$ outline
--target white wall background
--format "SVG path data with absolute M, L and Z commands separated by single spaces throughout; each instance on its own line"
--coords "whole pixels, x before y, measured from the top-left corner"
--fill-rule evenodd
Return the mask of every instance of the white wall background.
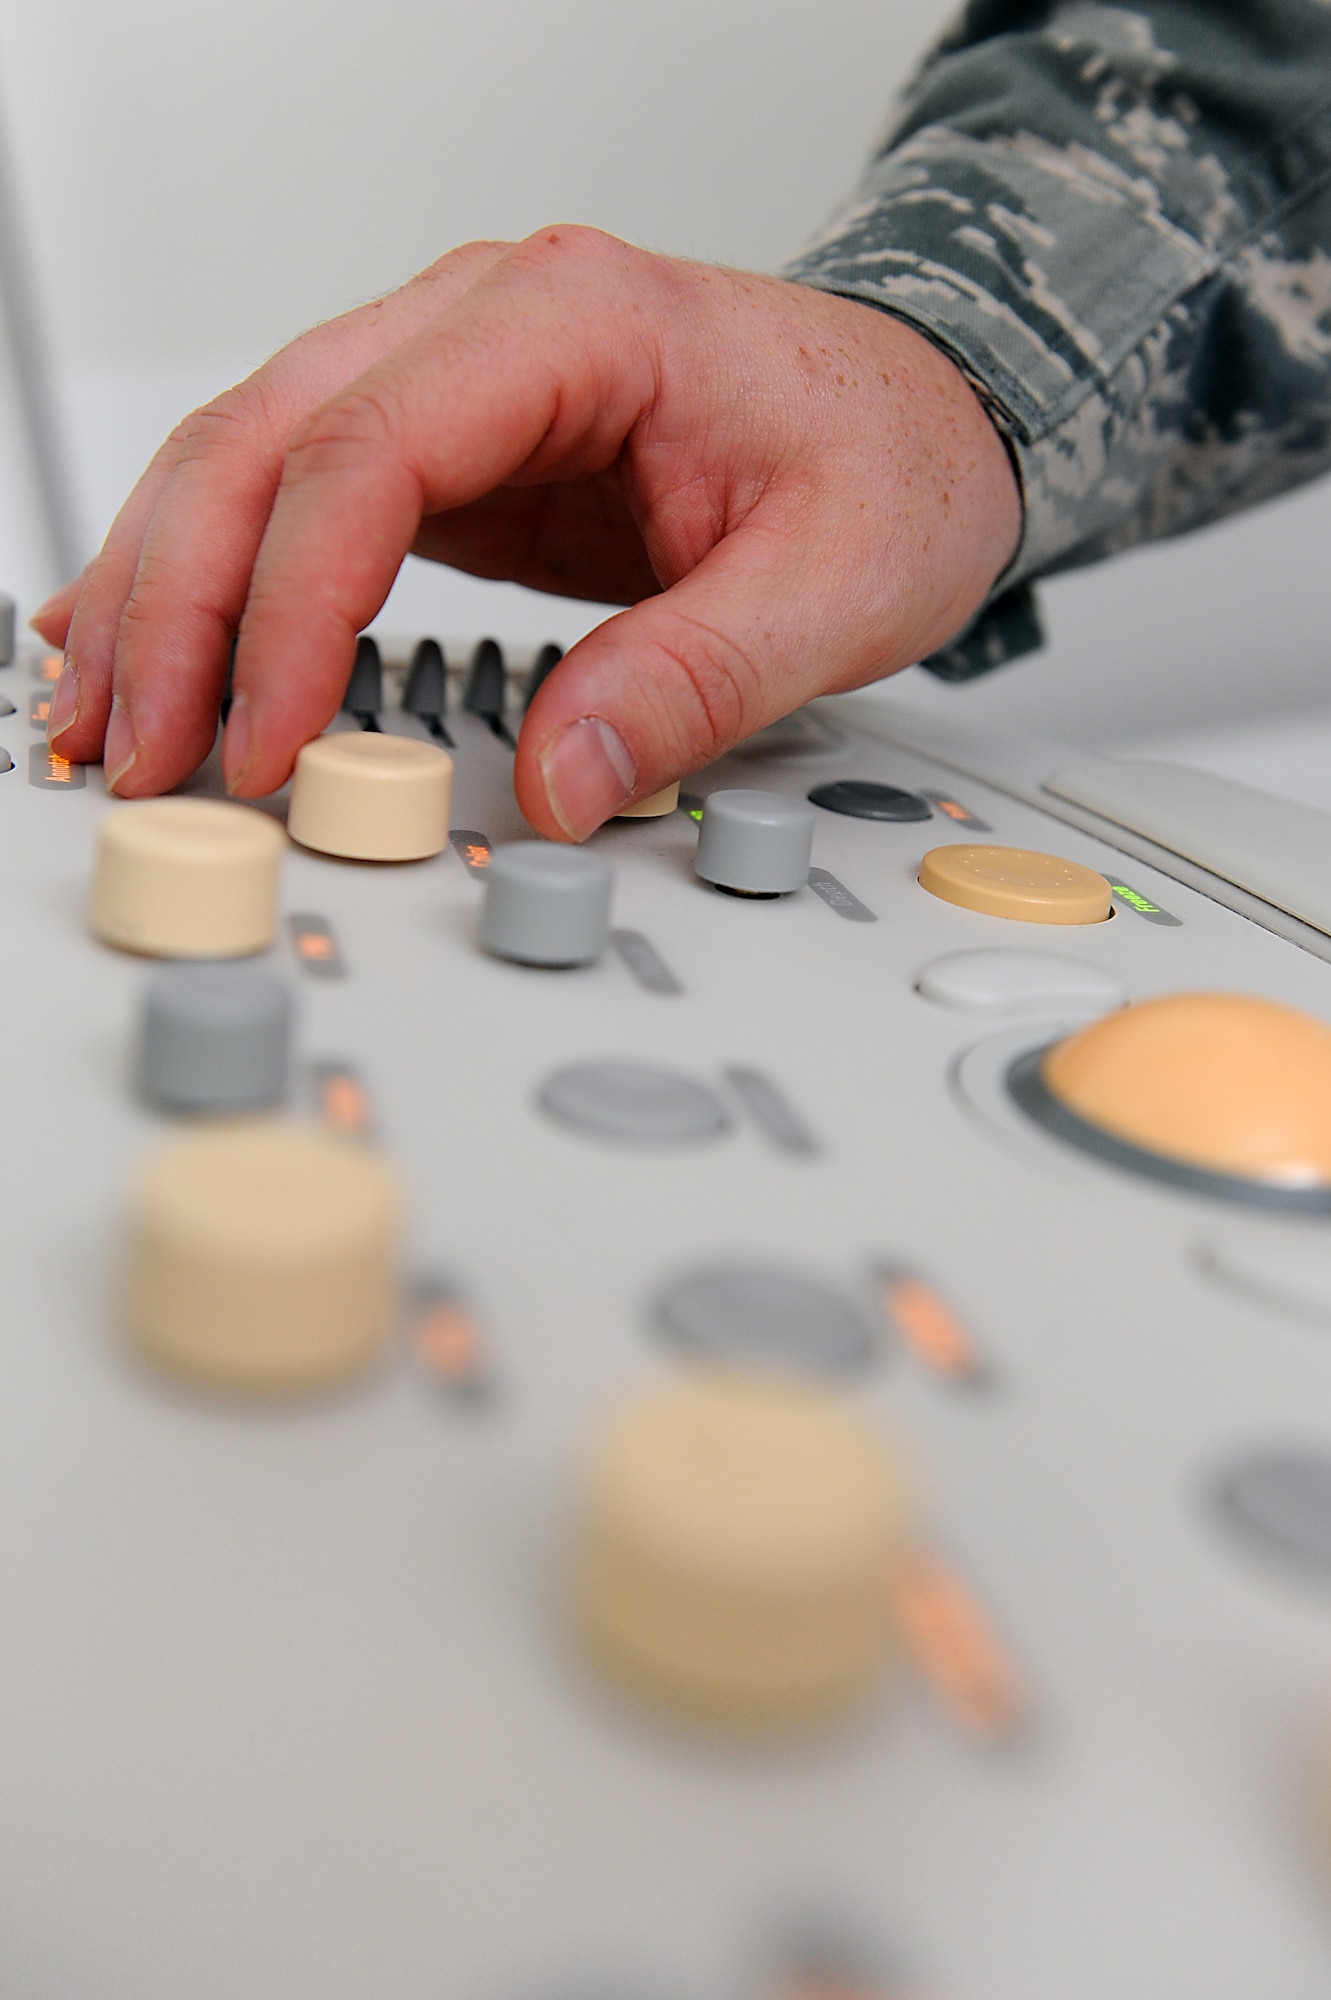
M 589 221 L 650 246 L 765 269 L 796 247 L 849 184 L 898 86 L 947 11 L 939 0 L 442 0 L 175 0 L 0 0 L 0 94 L 62 400 L 86 541 L 92 545 L 154 444 L 177 417 L 306 325 L 391 286 L 452 243 L 473 236 L 517 237 L 550 220 Z M 1051 649 L 962 694 L 919 682 L 921 699 L 1087 741 L 1330 700 L 1331 490 L 1320 489 L 1172 549 L 1156 550 L 1049 589 Z M 382 622 L 570 640 L 590 622 L 587 610 L 410 566 Z M 0 415 L 0 559 L 29 604 L 48 586 L 11 419 Z

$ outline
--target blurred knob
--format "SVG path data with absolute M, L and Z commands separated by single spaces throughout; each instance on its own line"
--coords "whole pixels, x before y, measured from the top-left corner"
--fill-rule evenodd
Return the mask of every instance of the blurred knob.
M 389 735 L 341 733 L 320 737 L 305 745 L 297 757 L 287 829 L 301 845 L 332 855 L 361 860 L 402 861 L 422 859 L 440 852 L 447 844 L 453 762 L 445 750 L 416 739 Z
M 286 988 L 277 980 L 248 966 L 196 965 L 169 966 L 153 979 L 146 995 L 140 1043 L 140 1082 L 146 1097 L 169 1109 L 183 1111 L 223 1111 L 276 1104 L 285 1093 L 292 1007 Z
M 583 848 L 534 841 L 511 843 L 495 850 L 485 876 L 485 899 L 481 927 L 481 944 L 497 956 L 535 965 L 568 966 L 590 963 L 602 954 L 608 935 L 613 879 L 612 869 L 604 858 Z
M 821 1388 L 777 1378 L 717 1372 L 649 1392 L 618 1411 L 596 1440 L 582 1478 L 574 1570 L 575 1616 L 592 1661 L 630 1690 L 682 1718 L 724 1728 L 770 1731 L 816 1724 L 852 1708 L 869 1694 L 892 1654 L 886 1583 L 902 1539 L 907 1511 L 905 1479 L 887 1442 L 843 1399 Z
M 808 881 L 815 816 L 808 802 L 782 794 L 756 790 L 736 789 L 712 793 L 705 801 L 694 865 L 698 877 L 720 888 L 744 895 L 772 896 L 797 890 Z
M 381 1354 L 390 1337 L 396 1304 L 396 1269 L 402 1205 L 396 1177 L 379 1157 L 361 1144 L 293 1126 L 260 1122 L 207 1129 L 163 1146 L 138 1177 L 130 1207 L 126 1309 L 129 1335 L 148 1358 L 200 1384 L 253 1394 L 298 1392 L 328 1386 L 364 1369 Z
M 92 930 L 105 942 L 129 950 L 165 957 L 229 957 L 256 953 L 271 944 L 277 927 L 280 864 L 285 845 L 280 827 L 266 813 L 216 801 L 182 798 L 160 798 L 123 804 L 103 818 L 99 829 L 91 913 Z

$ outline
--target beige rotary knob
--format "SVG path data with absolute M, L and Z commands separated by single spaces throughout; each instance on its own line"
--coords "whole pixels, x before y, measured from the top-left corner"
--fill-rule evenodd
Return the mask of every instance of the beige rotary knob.
M 145 1356 L 202 1386 L 258 1395 L 309 1391 L 337 1383 L 369 1366 L 384 1351 L 394 1320 L 402 1203 L 395 1175 L 376 1153 L 351 1141 L 292 1125 L 254 1121 L 197 1133 L 163 1147 L 140 1173 L 130 1206 L 126 1314 L 129 1336 Z
M 673 813 L 679 806 L 680 783 L 676 781 L 662 789 L 621 809 L 616 816 L 622 819 L 663 817 Z
M 300 844 L 330 855 L 360 860 L 403 861 L 423 859 L 441 852 L 447 844 L 453 762 L 445 751 L 415 739 L 367 732 L 330 734 L 306 744 L 297 757 L 287 829 Z
M 121 948 L 155 956 L 209 958 L 251 955 L 271 945 L 277 926 L 280 865 L 285 844 L 280 827 L 264 813 L 224 802 L 182 798 L 163 798 L 122 804 L 105 817 L 99 831 L 91 914 L 92 929 L 101 940 Z
M 782 1379 L 717 1372 L 698 1375 L 634 1401 L 618 1412 L 596 1441 L 582 1483 L 574 1577 L 575 1616 L 592 1661 L 629 1689 L 681 1717 L 716 1727 L 753 1731 L 794 1729 L 834 1718 L 868 1696 L 892 1653 L 887 1586 L 907 1515 L 905 1483 L 889 1445 L 840 1398 L 822 1389 Z

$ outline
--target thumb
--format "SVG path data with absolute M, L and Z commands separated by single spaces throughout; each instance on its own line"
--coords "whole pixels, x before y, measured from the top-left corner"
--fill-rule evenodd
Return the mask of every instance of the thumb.
M 675 586 L 611 618 L 573 647 L 541 686 L 523 723 L 514 773 L 519 805 L 536 830 L 554 840 L 581 841 L 626 805 L 715 760 L 736 743 L 820 693 L 861 684 L 916 656 L 908 651 L 886 658 L 881 638 L 873 642 L 875 620 L 844 571 L 829 592 L 826 575 L 816 583 L 817 565 L 801 561 L 789 538 L 750 524 L 732 534 Z

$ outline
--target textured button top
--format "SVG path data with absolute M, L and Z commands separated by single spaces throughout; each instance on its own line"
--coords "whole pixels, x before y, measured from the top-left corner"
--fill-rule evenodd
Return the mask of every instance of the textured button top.
M 1047 1052 L 1041 1066 L 1042 1082 L 1054 1100 L 1091 1125 L 1130 1145 L 1214 1173 L 1247 1178 L 1293 1188 L 1331 1185 L 1331 1027 L 1305 1013 L 1267 1000 L 1230 994 L 1196 993 L 1165 996 L 1123 1009 L 1065 1039 Z
M 387 861 L 418 860 L 441 852 L 447 843 L 453 762 L 446 751 L 417 739 L 366 732 L 323 735 L 304 746 L 297 758 L 287 827 L 293 839 L 316 851 L 352 859 Z
M 145 1001 L 140 1044 L 140 1084 L 148 1098 L 168 1108 L 186 1111 L 218 1111 L 272 1105 L 283 1096 L 286 1082 L 291 1005 L 287 989 L 275 978 L 250 966 L 187 964 L 165 967 L 150 983 Z
M 1068 925 L 1098 923 L 1111 915 L 1110 883 L 1095 871 L 1076 862 L 1041 852 L 994 845 L 962 844 L 937 847 L 924 856 L 919 875 L 920 885 L 938 898 L 987 915 L 1027 922 Z
M 485 900 L 481 925 L 481 943 L 497 956 L 535 965 L 568 966 L 589 963 L 599 957 L 607 941 L 614 872 L 604 857 L 582 848 L 537 841 L 510 843 L 494 850 L 485 875 Z
M 807 882 L 811 857 L 815 814 L 805 800 L 767 791 L 734 789 L 712 793 L 705 801 L 694 865 L 699 877 L 720 887 L 747 894 L 768 896 L 795 891 Z
M 99 828 L 91 917 L 93 931 L 107 943 L 151 955 L 189 957 L 242 956 L 267 948 L 276 932 L 280 866 L 285 843 L 279 826 L 265 813 L 223 802 L 184 798 L 160 798 L 124 804 L 109 812 Z

